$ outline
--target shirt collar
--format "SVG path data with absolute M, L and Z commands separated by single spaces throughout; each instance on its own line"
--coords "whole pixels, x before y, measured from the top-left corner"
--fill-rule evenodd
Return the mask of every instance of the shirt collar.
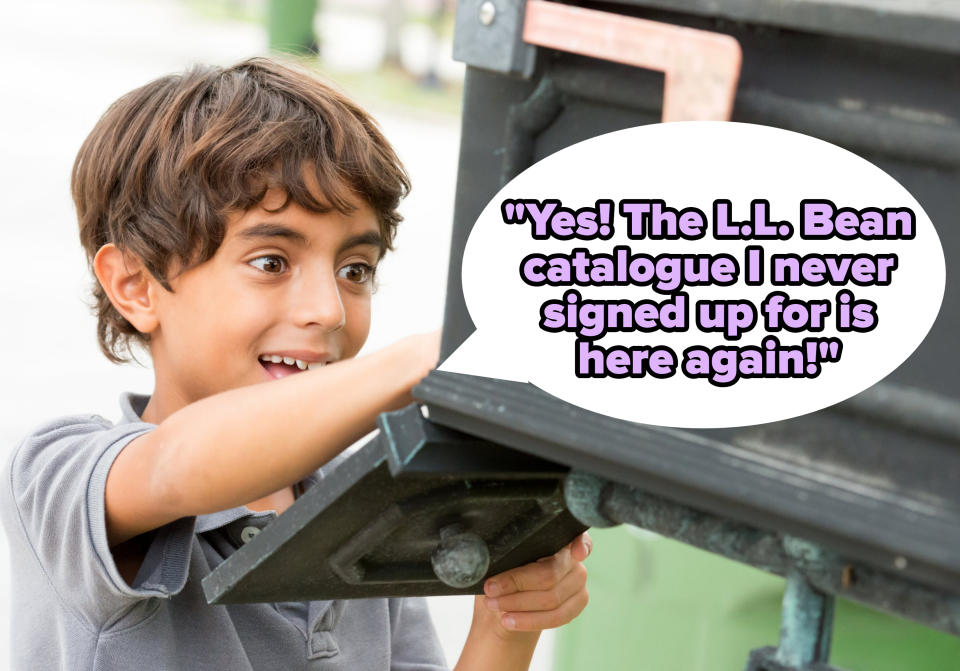
M 197 515 L 195 532 L 199 534 L 221 528 L 237 520 L 246 518 L 255 521 L 259 521 L 264 525 L 276 517 L 276 513 L 272 511 L 255 511 L 243 506 L 233 508 L 208 514 Z
M 243 505 L 233 508 L 208 514 L 198 515 L 195 530 L 197 534 L 220 528 L 237 520 L 246 517 L 257 520 L 265 520 L 275 518 L 277 513 L 270 511 L 254 511 Z M 150 399 L 149 395 L 126 392 L 120 395 L 121 420 L 117 423 L 134 423 L 143 422 L 141 415 L 145 409 Z M 298 483 L 304 491 L 318 483 L 323 476 L 322 471 L 318 471 L 309 475 Z
M 143 422 L 141 416 L 145 409 L 150 399 L 150 395 L 138 394 L 129 392 L 121 393 L 119 400 L 121 412 L 121 419 L 119 423 L 136 423 Z

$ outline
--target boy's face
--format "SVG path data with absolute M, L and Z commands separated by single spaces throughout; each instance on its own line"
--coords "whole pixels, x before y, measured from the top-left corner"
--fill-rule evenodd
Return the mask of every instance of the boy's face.
M 314 214 L 291 202 L 282 212 L 270 213 L 263 208 L 277 208 L 284 201 L 284 192 L 271 188 L 259 206 L 229 218 L 223 243 L 211 259 L 178 275 L 171 273 L 173 292 L 159 291 L 157 305 L 158 328 L 151 335 L 150 347 L 156 375 L 152 419 L 162 419 L 183 406 L 218 392 L 300 373 L 302 364 L 322 365 L 355 356 L 368 337 L 373 272 L 379 259 L 381 238 L 376 214 L 364 203 L 349 216 L 338 213 Z M 280 357 L 301 360 L 292 364 L 270 360 Z

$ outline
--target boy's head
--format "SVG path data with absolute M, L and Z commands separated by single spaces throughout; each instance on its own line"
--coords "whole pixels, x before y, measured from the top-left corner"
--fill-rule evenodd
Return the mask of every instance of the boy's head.
M 198 66 L 182 74 L 166 76 L 124 95 L 108 109 L 82 146 L 74 164 L 71 187 L 79 219 L 81 241 L 91 265 L 100 250 L 108 245 L 139 264 L 164 290 L 176 293 L 172 280 L 212 259 L 223 243 L 229 224 L 255 212 L 265 214 L 295 211 L 301 225 L 307 221 L 300 215 L 323 215 L 312 220 L 346 221 L 359 211 L 372 215 L 379 230 L 378 257 L 390 247 L 400 217 L 395 208 L 410 188 L 407 174 L 373 120 L 346 97 L 303 71 L 266 59 L 255 57 L 230 68 Z M 117 309 L 102 282 L 94 282 L 99 343 L 104 354 L 115 363 L 129 359 L 132 344 L 151 345 L 151 329 L 139 329 Z

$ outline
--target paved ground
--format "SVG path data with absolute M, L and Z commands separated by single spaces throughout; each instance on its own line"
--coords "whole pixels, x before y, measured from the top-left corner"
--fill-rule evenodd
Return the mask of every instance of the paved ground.
M 86 308 L 87 272 L 77 239 L 75 218 L 68 192 L 69 170 L 82 140 L 109 103 L 123 93 L 155 77 L 199 61 L 225 64 L 265 51 L 265 33 L 253 24 L 202 21 L 173 1 L 124 2 L 115 0 L 75 3 L 65 0 L 39 0 L 6 8 L 0 27 L 0 54 L 6 64 L 0 137 L 4 160 L 0 164 L 5 252 L 0 270 L 0 310 L 4 316 L 0 347 L 5 355 L 0 424 L 0 459 L 31 426 L 46 418 L 72 412 L 94 412 L 115 418 L 117 394 L 122 390 L 150 391 L 152 377 L 147 369 L 111 366 L 97 351 L 93 319 Z M 459 131 L 456 119 L 426 118 L 373 109 L 413 176 L 414 190 L 404 207 L 406 218 L 395 255 L 384 266 L 369 346 L 375 348 L 406 334 L 440 326 Z M 459 648 L 469 622 L 470 599 L 433 599 L 432 604 L 449 655 Z M 343 37 L 342 29 L 377 35 L 377 25 L 337 14 L 322 29 Z M 370 57 L 362 40 L 338 40 L 327 45 L 340 50 L 329 55 L 343 62 Z M 0 671 L 7 669 L 9 603 L 0 596 Z M 10 578 L 5 538 L 0 533 L 0 595 L 8 593 Z M 535 666 L 547 668 L 548 645 L 542 644 Z M 456 65 L 446 65 L 443 72 L 456 73 Z

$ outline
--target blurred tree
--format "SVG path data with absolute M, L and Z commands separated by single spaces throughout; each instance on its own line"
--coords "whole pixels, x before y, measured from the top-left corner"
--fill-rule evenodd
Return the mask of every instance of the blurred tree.
M 428 88 L 442 88 L 443 84 L 439 76 L 438 67 L 441 56 L 441 49 L 444 27 L 447 16 L 452 10 L 452 2 L 445 0 L 433 0 L 429 23 L 430 23 L 432 41 L 430 45 L 430 52 L 428 69 L 420 79 L 421 86 Z
M 268 15 L 268 30 L 269 46 L 270 50 L 302 55 L 318 55 L 320 46 L 313 27 L 314 15 L 318 8 L 319 0 L 269 0 Z
M 401 41 L 400 36 L 405 16 L 403 0 L 386 0 L 383 15 L 385 30 L 384 55 L 382 65 L 403 69 L 401 53 Z

